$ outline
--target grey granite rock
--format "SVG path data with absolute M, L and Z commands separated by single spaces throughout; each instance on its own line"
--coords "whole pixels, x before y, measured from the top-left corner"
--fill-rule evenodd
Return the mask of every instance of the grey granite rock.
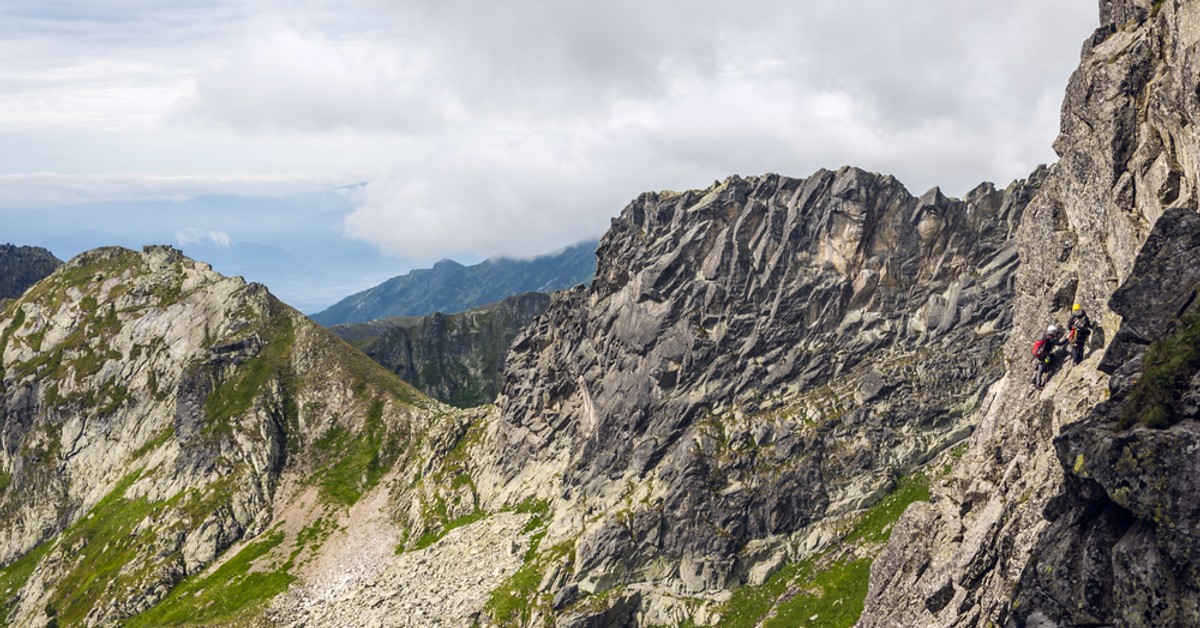
M 516 338 L 506 371 L 498 436 L 501 470 L 510 478 L 565 455 L 571 462 L 562 474 L 564 512 L 586 504 L 614 504 L 627 484 L 649 487 L 643 502 L 596 519 L 578 539 L 573 583 L 590 595 L 657 575 L 695 592 L 730 588 L 746 581 L 754 563 L 741 553 L 750 541 L 786 537 L 827 516 L 862 508 L 885 494 L 893 479 L 971 432 L 965 417 L 1004 369 L 998 355 L 1011 322 L 1012 289 L 1018 258 L 1011 237 L 1044 171 L 1000 191 L 986 183 L 958 201 L 935 190 L 915 198 L 895 179 L 846 167 L 797 180 L 776 175 L 729 179 L 701 192 L 642 194 L 615 221 L 599 247 L 597 277 L 589 286 L 556 296 L 548 311 Z
M 982 416 L 969 448 L 947 482 L 937 485 L 930 504 L 910 509 L 896 529 L 921 530 L 920 534 L 895 537 L 876 562 L 861 626 L 983 626 L 1021 620 L 1029 625 L 1058 625 L 1044 610 L 1013 616 L 1013 597 L 1033 555 L 1053 524 L 1042 515 L 1066 507 L 1058 501 L 1066 480 L 1053 440 L 1108 396 L 1107 370 L 1129 379 L 1139 368 L 1127 359 L 1152 332 L 1119 322 L 1134 310 L 1153 306 L 1140 297 L 1128 308 L 1112 295 L 1123 282 L 1138 282 L 1135 263 L 1144 244 L 1154 247 L 1151 229 L 1169 207 L 1195 213 L 1200 169 L 1200 146 L 1194 131 L 1200 107 L 1195 90 L 1200 54 L 1193 44 L 1200 35 L 1200 8 L 1193 3 L 1143 0 L 1106 0 L 1101 3 L 1102 24 L 1083 49 L 1080 67 L 1072 76 L 1063 105 L 1062 128 L 1054 147 L 1060 156 L 1027 209 L 1017 236 L 1021 255 L 1014 307 L 1014 331 L 1004 351 L 1008 368 L 993 409 Z M 1072 301 L 1083 304 L 1098 327 L 1095 338 L 1101 346 L 1121 327 L 1108 353 L 1093 345 L 1082 364 L 1056 371 L 1045 391 L 1033 395 L 1026 386 L 1032 371 L 1028 345 L 1048 323 L 1065 323 Z M 1127 520 L 1099 506 L 1095 534 L 1116 539 Z M 1059 572 L 1061 591 L 1083 592 L 1091 586 L 1066 571 Z M 1096 609 L 1098 625 L 1116 620 L 1111 607 Z M 1070 542 L 1063 538 L 1059 556 L 1072 555 Z M 1184 296 L 1171 294 L 1169 304 Z
M 1014 597 L 1013 625 L 1027 625 L 1035 618 L 1050 625 L 1070 626 L 1097 623 L 1131 626 L 1200 624 L 1200 422 L 1200 414 L 1185 403 L 1172 408 L 1171 426 L 1161 429 L 1126 425 L 1133 391 L 1145 365 L 1142 358 L 1149 343 L 1179 333 L 1181 317 L 1200 314 L 1195 297 L 1200 289 L 1200 213 L 1173 208 L 1162 215 L 1137 258 L 1133 270 L 1109 303 L 1124 319 L 1101 364 L 1113 372 L 1110 397 L 1081 421 L 1066 427 L 1055 441 L 1057 455 L 1067 475 L 1063 490 L 1046 510 L 1052 525 L 1041 535 Z M 1200 389 L 1200 359 L 1183 363 L 1174 384 L 1181 388 L 1173 396 L 1185 398 Z

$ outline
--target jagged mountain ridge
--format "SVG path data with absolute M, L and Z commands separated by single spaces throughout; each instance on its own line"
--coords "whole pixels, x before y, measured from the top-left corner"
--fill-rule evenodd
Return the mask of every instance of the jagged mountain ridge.
M 262 613 L 278 623 L 393 617 L 404 599 L 370 593 L 379 581 L 435 605 L 444 616 L 528 623 L 559 616 L 561 623 L 719 621 L 722 595 L 745 582 L 760 583 L 782 566 L 834 542 L 840 521 L 889 492 L 895 477 L 953 444 L 971 431 L 963 419 L 1001 369 L 993 355 L 1006 330 L 1016 256 L 1010 237 L 1041 174 L 1001 191 L 984 184 L 960 202 L 933 191 L 916 199 L 894 179 L 849 168 L 804 179 L 734 177 L 706 191 L 644 195 L 623 212 L 601 248 L 602 270 L 595 285 L 565 294 L 517 340 L 500 409 L 458 414 L 419 396 L 252 285 L 225 279 L 167 249 L 97 251 L 79 258 L 6 310 L 5 360 L 6 508 L 37 507 L 7 547 L 0 581 L 18 585 L 5 610 L 24 624 L 49 607 L 65 619 L 157 623 L 216 613 L 202 591 L 241 584 L 248 577 L 206 567 L 227 557 L 267 570 L 276 584 L 228 617 Z M 68 603 L 63 588 L 91 574 L 96 556 L 65 566 L 63 558 L 99 507 L 123 513 L 143 502 L 155 505 L 150 515 L 116 528 L 170 531 L 149 556 L 119 544 L 142 579 L 103 571 L 97 588 Z M 451 597 L 426 590 L 447 585 L 445 577 L 409 578 L 414 555 L 446 574 L 461 566 L 456 527 L 481 535 L 496 569 L 488 582 L 455 575 Z M 516 571 L 533 569 L 545 587 L 518 595 L 525 610 L 513 616 L 494 603 Z M 100 450 L 105 434 L 134 433 L 121 448 Z M 67 464 L 32 472 L 29 460 L 61 460 Z M 356 475 L 337 461 L 348 445 Z M 571 385 L 601 391 L 580 401 Z M 608 358 L 576 362 L 600 346 Z M 61 449 L 62 424 L 73 434 L 71 446 Z M 683 341 L 693 361 L 676 360 Z M 58 495 L 91 496 L 61 504 Z
M 428 395 L 456 407 L 470 407 L 491 403 L 499 392 L 504 361 L 512 341 L 521 329 L 537 316 L 544 312 L 550 301 L 549 294 L 530 292 L 465 312 L 450 315 L 438 313 L 418 318 L 393 318 L 354 324 L 333 325 L 330 329 L 404 380 Z
M 439 312 L 446 314 L 462 312 L 526 292 L 552 292 L 590 281 L 595 267 L 595 241 L 588 241 L 571 246 L 558 253 L 545 255 L 529 260 L 518 260 L 503 258 L 490 259 L 472 266 L 466 266 L 450 260 L 443 260 L 430 269 L 421 269 L 390 279 L 375 287 L 348 297 L 327 309 L 312 316 L 313 320 L 327 326 L 338 324 L 359 323 L 394 317 L 423 316 Z
M 24 291 L 54 271 L 62 262 L 49 251 L 41 247 L 19 246 L 3 243 L 0 247 L 0 302 L 6 299 L 19 297 Z
M 934 189 L 917 199 L 893 178 L 848 168 L 797 180 L 779 176 L 732 178 L 705 191 L 642 195 L 623 211 L 599 246 L 597 278 L 587 287 L 556 295 L 549 310 L 517 339 L 509 358 L 499 428 L 501 470 L 515 482 L 542 482 L 564 521 L 579 509 L 633 499 L 638 505 L 600 515 L 577 534 L 574 570 L 559 586 L 565 598 L 592 593 L 652 624 L 684 621 L 674 589 L 700 596 L 741 584 L 803 554 L 795 544 L 827 518 L 870 504 L 889 490 L 895 477 L 963 438 L 971 430 L 965 416 L 985 402 L 984 391 L 1004 371 L 997 353 L 1006 336 L 1017 255 L 1011 237 L 1041 175 L 1000 190 L 984 184 L 959 202 Z

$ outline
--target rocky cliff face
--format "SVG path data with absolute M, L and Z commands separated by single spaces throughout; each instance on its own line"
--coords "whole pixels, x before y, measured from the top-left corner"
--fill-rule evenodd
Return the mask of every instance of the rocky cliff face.
M 731 179 L 700 192 L 643 195 L 624 210 L 600 244 L 597 276 L 590 286 L 557 296 L 550 309 L 517 339 L 509 359 L 497 436 L 502 477 L 512 485 L 534 485 L 554 498 L 564 537 L 575 536 L 575 565 L 558 586 L 560 605 L 586 593 L 632 607 L 641 621 L 672 623 L 686 618 L 676 610 L 657 609 L 656 593 L 630 592 L 645 585 L 702 595 L 763 578 L 784 562 L 822 545 L 821 533 L 803 543 L 822 521 L 872 503 L 891 489 L 895 478 L 971 433 L 970 414 L 992 403 L 987 387 L 1004 372 L 999 353 L 1011 322 L 1012 289 L 1018 253 L 1011 238 L 1043 173 L 1002 190 L 983 185 L 959 201 L 934 191 L 913 198 L 896 179 L 847 168 L 796 180 L 779 176 Z
M 0 301 L 21 296 L 25 290 L 53 272 L 62 262 L 47 250 L 39 247 L 17 246 L 10 244 L 0 245 Z
M 550 295 L 532 292 L 506 299 L 498 303 L 458 314 L 435 314 L 415 319 L 393 318 L 359 324 L 335 325 L 330 329 L 425 394 L 456 407 L 466 408 L 491 403 L 499 392 L 504 361 L 511 343 L 520 330 L 547 308 Z
M 1034 547 L 1012 604 L 1015 625 L 1080 625 L 1175 626 L 1200 625 L 1200 457 L 1200 303 L 1200 213 L 1179 208 L 1168 210 L 1158 221 L 1126 279 L 1110 301 L 1123 321 L 1099 368 L 1112 374 L 1109 398 L 1095 407 L 1080 421 L 1066 426 L 1055 440 L 1056 454 L 1067 473 L 1062 493 L 1049 503 L 1045 513 L 1051 523 Z
M 0 618 L 12 625 L 41 625 L 50 620 L 67 625 L 113 624 L 161 602 L 181 579 L 200 574 L 233 544 L 266 533 L 294 488 L 283 490 L 287 477 L 299 477 L 330 505 L 352 503 L 381 479 L 432 403 L 254 284 L 223 277 L 165 247 L 149 247 L 143 254 L 113 247 L 82 254 L 4 308 L 0 321 L 0 351 L 4 374 L 0 389 L 0 554 Z M 281 571 L 256 594 L 269 597 L 285 588 L 291 575 Z M 288 568 L 307 548 L 291 534 L 284 545 L 292 552 Z M 324 515 L 320 506 L 292 518 L 301 525 Z M 281 532 L 262 541 L 272 547 L 285 540 Z M 217 612 L 210 598 L 203 612 Z
M 1200 60 L 1200 8 L 1189 2 L 1108 0 L 1101 3 L 1101 27 L 1084 46 L 1080 67 L 1072 77 L 1063 106 L 1062 132 L 1054 145 L 1060 156 L 1027 210 L 1017 237 L 1023 242 L 1012 339 L 1003 351 L 1011 367 L 999 384 L 994 410 L 982 415 L 969 449 L 948 479 L 934 487 L 932 501 L 909 509 L 874 568 L 862 626 L 926 625 L 1000 625 L 1032 618 L 1023 611 L 1013 614 L 1013 593 L 1023 580 L 1028 587 L 1046 586 L 1037 609 L 1063 593 L 1061 603 L 1104 602 L 1097 620 L 1125 625 L 1150 625 L 1115 614 L 1101 616 L 1123 598 L 1091 585 L 1081 590 L 1083 573 L 1061 563 L 1072 551 L 1090 547 L 1085 541 L 1071 550 L 1051 539 L 1093 515 L 1109 518 L 1094 528 L 1109 539 L 1126 538 L 1112 554 L 1115 558 L 1145 541 L 1122 536 L 1133 520 L 1126 514 L 1091 512 L 1088 502 L 1103 510 L 1102 491 L 1092 483 L 1067 482 L 1068 493 L 1082 496 L 1076 504 L 1054 499 L 1064 490 L 1064 462 L 1072 475 L 1088 474 L 1096 448 L 1120 447 L 1097 426 L 1071 426 L 1110 394 L 1099 366 L 1125 362 L 1098 351 L 1119 327 L 1119 319 L 1151 304 L 1122 305 L 1109 299 L 1121 283 L 1135 279 L 1135 261 L 1153 226 L 1170 206 L 1196 211 L 1200 153 L 1194 128 L 1200 104 L 1196 78 Z M 1026 392 L 1032 366 L 1025 356 L 1038 331 L 1050 322 L 1065 323 L 1071 302 L 1081 303 L 1101 325 L 1088 358 L 1080 365 L 1057 373 L 1045 392 L 1031 396 Z M 1067 625 L 1087 625 L 1086 613 L 1066 609 L 1049 615 Z M 1058 553 L 1038 565 L 1042 586 L 1028 560 L 1046 542 Z M 1117 504 L 1160 499 L 1158 486 L 1145 486 L 1141 497 L 1112 498 Z M 1054 440 L 1061 429 L 1065 434 L 1057 446 L 1063 455 L 1085 452 L 1082 468 L 1056 455 Z M 1068 579 L 1049 587 L 1044 579 L 1056 577 Z M 1155 447 L 1149 442 L 1136 450 L 1146 453 Z M 1058 517 L 1054 527 L 1042 513 Z

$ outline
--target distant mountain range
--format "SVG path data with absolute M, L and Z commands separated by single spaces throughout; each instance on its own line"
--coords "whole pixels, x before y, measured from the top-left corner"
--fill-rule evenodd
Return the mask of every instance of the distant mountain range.
M 361 322 L 393 317 L 422 316 L 436 312 L 457 313 L 527 292 L 551 292 L 590 282 L 595 270 L 595 252 L 598 241 L 587 241 L 572 246 L 560 252 L 528 260 L 490 259 L 472 266 L 466 266 L 450 260 L 439 261 L 432 269 L 420 269 L 392 278 L 377 286 L 346 298 L 327 309 L 310 317 L 324 326 Z

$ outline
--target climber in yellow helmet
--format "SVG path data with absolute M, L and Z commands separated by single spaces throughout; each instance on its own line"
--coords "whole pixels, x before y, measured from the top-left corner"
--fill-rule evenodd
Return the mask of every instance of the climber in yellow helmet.
M 1086 312 L 1079 303 L 1074 303 L 1068 325 L 1068 339 L 1073 363 L 1078 364 L 1082 361 L 1085 347 L 1091 331 L 1091 322 Z

